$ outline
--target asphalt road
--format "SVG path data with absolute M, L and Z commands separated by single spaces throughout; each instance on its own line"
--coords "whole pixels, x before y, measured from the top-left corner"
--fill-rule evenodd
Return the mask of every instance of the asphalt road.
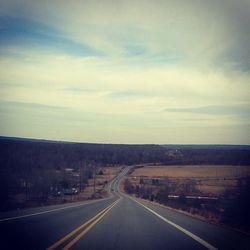
M 0 217 L 0 249 L 64 249 L 87 249 L 91 250 L 98 249 L 112 249 L 116 250 L 121 249 L 154 249 L 158 250 L 163 249 L 238 249 L 250 249 L 250 238 L 240 233 L 201 221 L 193 218 L 153 204 L 144 201 L 132 199 L 120 193 L 118 189 L 118 184 L 121 177 L 125 174 L 126 170 L 107 187 L 110 191 L 110 197 L 106 199 L 60 206 L 54 206 L 19 212 L 18 214 L 5 214 L 5 218 Z

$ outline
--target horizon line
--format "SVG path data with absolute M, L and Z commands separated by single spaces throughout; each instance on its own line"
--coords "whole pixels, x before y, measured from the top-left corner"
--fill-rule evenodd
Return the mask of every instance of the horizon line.
M 121 143 L 103 142 L 99 142 L 79 141 L 72 141 L 66 140 L 48 139 L 43 138 L 25 137 L 11 136 L 5 135 L 0 135 L 0 140 L 3 139 L 23 140 L 43 141 L 45 142 L 64 143 L 70 143 L 87 144 L 91 144 L 110 145 L 150 145 L 169 146 L 230 146 L 243 146 L 250 147 L 250 144 L 229 144 L 217 143 L 213 144 L 209 143 L 182 143 L 184 144 L 178 143 Z

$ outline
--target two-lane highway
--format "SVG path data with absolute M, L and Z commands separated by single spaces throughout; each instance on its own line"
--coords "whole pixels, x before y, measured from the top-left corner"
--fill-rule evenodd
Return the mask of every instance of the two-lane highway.
M 109 197 L 104 199 L 91 201 L 81 202 L 71 204 L 52 206 L 41 208 L 28 209 L 23 211 L 19 211 L 0 214 L 0 249 L 46 249 L 63 237 L 78 228 L 104 210 L 120 197 L 115 190 L 117 190 L 117 183 L 121 177 L 128 171 L 126 169 L 118 175 L 113 181 L 108 184 L 107 189 Z
M 35 212 L 19 216 L 0 220 L 1 238 L 0 249 L 92 249 L 157 249 L 155 250 L 165 249 L 250 249 L 250 238 L 240 233 L 201 221 L 148 202 L 132 198 L 119 192 L 119 183 L 122 177 L 125 175 L 129 168 L 127 168 L 107 186 L 110 193 L 110 197 L 106 199 L 80 203 L 66 207 L 61 206 L 51 209 L 47 208 L 43 211 Z

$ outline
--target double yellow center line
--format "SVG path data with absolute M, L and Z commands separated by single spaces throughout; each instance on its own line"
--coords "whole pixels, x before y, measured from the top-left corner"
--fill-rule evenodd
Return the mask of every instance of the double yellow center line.
M 46 249 L 49 250 L 53 250 L 59 247 L 61 248 L 59 249 L 67 250 L 71 248 L 76 242 L 80 240 L 81 236 L 82 237 L 96 224 L 121 200 L 119 199 L 118 199 L 111 204 L 96 215 L 85 223 L 81 225 L 71 232 L 66 235 L 62 238 Z M 63 248 L 59 246 L 62 246 L 69 238 L 74 238 L 66 244 Z

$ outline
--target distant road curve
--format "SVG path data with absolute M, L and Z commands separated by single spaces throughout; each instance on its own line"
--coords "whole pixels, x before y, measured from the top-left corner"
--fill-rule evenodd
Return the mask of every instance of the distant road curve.
M 150 249 L 154 250 L 169 249 L 208 249 L 212 250 L 219 249 L 249 249 L 250 243 L 249 237 L 240 233 L 211 224 L 148 202 L 133 198 L 120 192 L 119 188 L 119 184 L 124 175 L 129 171 L 130 167 L 126 167 L 107 187 L 110 197 L 105 199 L 65 205 L 55 206 L 24 211 L 18 214 L 11 214 L 0 215 L 0 225 L 1 249 L 46 249 L 50 250 L 57 249 L 87 249 L 91 250 L 98 249 L 112 250 L 123 249 Z

